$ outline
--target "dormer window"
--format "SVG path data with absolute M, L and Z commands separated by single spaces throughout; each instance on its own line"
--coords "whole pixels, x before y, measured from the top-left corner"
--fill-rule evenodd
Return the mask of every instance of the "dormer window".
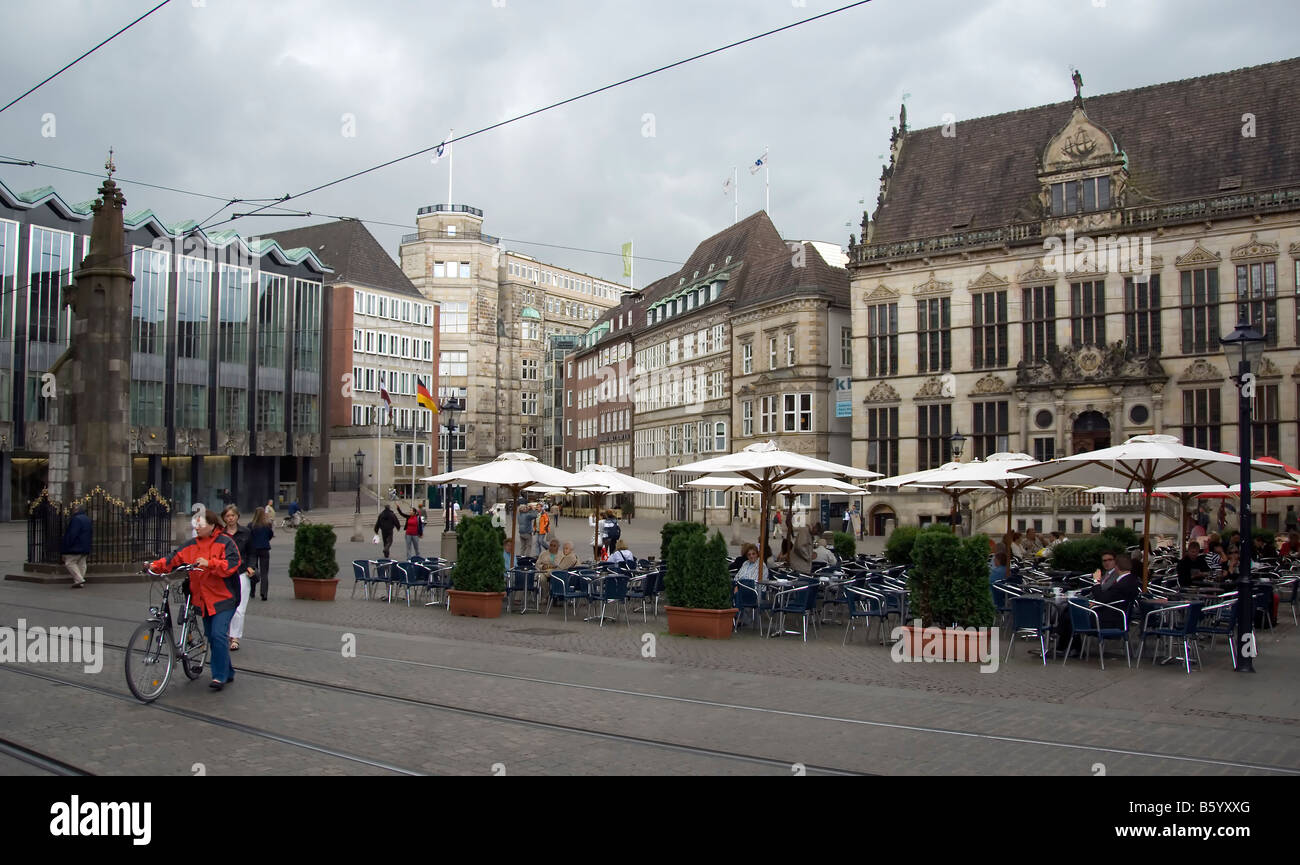
M 1111 179 L 1108 175 L 1052 184 L 1051 190 L 1052 199 L 1051 214 L 1056 217 L 1106 210 L 1110 209 L 1111 189 Z

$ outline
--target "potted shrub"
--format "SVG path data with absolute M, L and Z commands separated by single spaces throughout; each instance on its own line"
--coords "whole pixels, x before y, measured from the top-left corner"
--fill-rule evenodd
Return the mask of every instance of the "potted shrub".
M 458 557 L 452 572 L 453 588 L 448 591 L 450 612 L 454 615 L 488 618 L 500 617 L 505 596 L 504 547 L 502 530 L 493 525 L 491 516 L 462 518 L 456 529 Z
M 1104 533 L 1100 535 L 1065 541 L 1053 547 L 1049 553 L 1053 569 L 1075 573 L 1090 573 L 1100 567 L 1102 553 L 1120 553 L 1125 551 L 1126 545 L 1114 537 Z
M 666 522 L 661 529 L 661 541 L 660 560 L 666 564 L 668 560 L 670 547 L 673 541 L 679 534 L 686 533 L 699 534 L 702 540 L 707 530 L 703 525 L 691 522 Z
M 988 554 L 989 540 L 984 534 L 962 539 L 947 531 L 921 531 L 910 552 L 913 562 L 908 579 L 912 625 L 903 625 L 903 655 L 949 660 L 979 661 L 990 654 L 989 630 L 997 618 L 990 591 Z
M 668 629 L 670 634 L 721 639 L 730 638 L 737 609 L 732 606 L 732 584 L 727 559 L 727 546 L 720 533 L 716 532 L 711 540 L 703 532 L 678 531 L 669 547 L 665 577 Z
M 852 562 L 856 556 L 856 541 L 852 533 L 840 532 L 833 532 L 833 542 L 834 552 L 841 562 Z
M 335 551 L 336 535 L 332 526 L 315 524 L 300 526 L 295 536 L 293 557 L 289 566 L 289 574 L 294 584 L 294 599 L 334 601 L 338 581 L 338 565 Z
M 925 527 L 911 526 L 899 526 L 890 535 L 886 542 L 885 554 L 889 561 L 896 565 L 908 565 L 913 564 L 912 553 L 913 547 L 922 532 L 943 532 L 951 534 L 951 529 L 947 524 L 937 523 Z

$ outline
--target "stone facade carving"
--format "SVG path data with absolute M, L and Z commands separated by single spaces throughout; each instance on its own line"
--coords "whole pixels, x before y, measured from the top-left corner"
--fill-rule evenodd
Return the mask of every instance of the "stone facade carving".
M 1035 260 L 1030 268 L 1017 274 L 1017 282 L 1023 284 L 1044 282 L 1053 283 L 1058 279 L 1058 274 L 1050 272 L 1045 269 L 1041 260 Z
M 1279 253 L 1279 244 L 1265 241 L 1259 241 L 1256 234 L 1252 233 L 1248 242 L 1242 245 L 1231 248 L 1231 260 L 1270 259 L 1275 259 Z
M 898 292 L 890 288 L 882 283 L 876 288 L 864 296 L 864 302 L 868 304 L 896 301 L 900 296 Z
M 318 435 L 314 434 L 300 434 L 294 436 L 293 443 L 293 451 L 294 455 L 304 457 L 312 457 L 320 455 L 320 439 Z
M 864 401 L 867 403 L 873 403 L 896 402 L 900 401 L 900 396 L 896 390 L 886 382 L 881 381 L 877 383 L 868 394 Z
M 987 375 L 977 381 L 972 394 L 975 395 L 982 395 L 1005 394 L 1011 392 L 1011 388 L 999 377 L 995 375 Z
M 132 453 L 141 454 L 167 454 L 167 429 L 160 427 L 145 427 L 131 426 L 129 432 L 129 437 Z
M 249 433 L 245 431 L 221 431 L 218 435 L 218 452 L 229 455 L 249 455 Z
M 1226 376 L 1215 366 L 1211 364 L 1203 358 L 1198 358 L 1184 370 L 1179 380 L 1183 383 L 1205 381 L 1222 381 Z
M 915 286 L 913 293 L 916 297 L 921 297 L 939 295 L 950 295 L 953 290 L 953 283 L 949 282 L 944 282 L 937 280 L 933 271 L 931 271 L 929 279 L 925 283 Z
M 971 282 L 968 290 L 973 293 L 977 291 L 1005 288 L 1009 284 L 1006 280 L 987 269 L 978 278 Z
M 1257 378 L 1281 378 L 1283 374 L 1270 358 L 1264 357 L 1261 362 L 1256 373 Z
M 1188 268 L 1217 265 L 1223 258 L 1217 253 L 1212 253 L 1205 248 L 1197 241 L 1189 252 L 1175 259 L 1176 266 L 1180 268 Z
M 1017 368 L 1017 386 L 1039 389 L 1082 384 L 1102 384 L 1112 382 L 1128 384 L 1168 380 L 1168 375 L 1156 357 L 1136 355 L 1122 340 L 1106 346 L 1063 347 L 1053 352 L 1041 362 L 1022 361 Z
M 915 397 L 919 399 L 939 399 L 952 398 L 953 394 L 945 390 L 945 386 L 943 380 L 939 377 L 935 376 L 927 379 L 917 391 Z

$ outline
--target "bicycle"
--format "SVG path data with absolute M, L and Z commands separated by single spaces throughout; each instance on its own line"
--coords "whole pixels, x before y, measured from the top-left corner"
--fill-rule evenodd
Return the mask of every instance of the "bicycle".
M 289 530 L 293 530 L 303 525 L 309 524 L 310 522 L 304 511 L 300 511 L 292 517 L 286 516 L 282 523 L 282 528 Z
M 180 586 L 182 603 L 178 617 L 180 626 L 179 635 L 174 632 L 171 604 L 172 577 L 195 569 L 195 565 L 181 565 L 168 574 L 155 572 L 148 564 L 142 571 L 164 581 L 161 604 L 149 607 L 150 618 L 136 628 L 128 644 L 125 659 L 125 669 L 128 687 L 136 698 L 145 703 L 154 702 L 165 692 L 178 656 L 187 679 L 194 680 L 201 675 L 207 662 L 209 646 L 197 608 L 192 605 L 188 576 Z

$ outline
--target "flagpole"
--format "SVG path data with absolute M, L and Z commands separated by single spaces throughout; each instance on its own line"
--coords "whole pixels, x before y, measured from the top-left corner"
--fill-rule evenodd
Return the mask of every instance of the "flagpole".
M 454 203 L 453 194 L 454 158 L 454 146 L 450 143 L 448 143 L 449 172 L 448 185 L 448 205 L 450 206 Z M 449 131 L 448 142 L 450 142 L 454 136 L 454 129 Z
M 770 155 L 770 148 L 765 146 L 764 164 L 765 174 L 766 200 L 765 209 L 770 219 L 771 214 L 770 207 Z
M 382 468 L 382 434 L 383 424 L 382 405 L 376 408 L 376 417 L 378 430 L 376 464 L 377 465 L 376 496 L 376 508 L 378 514 L 381 508 Z
M 739 208 L 738 185 L 738 167 L 733 166 L 733 192 L 734 204 L 733 225 L 739 222 Z
M 632 243 L 630 266 L 630 288 L 635 292 L 635 263 L 634 238 L 631 243 Z

